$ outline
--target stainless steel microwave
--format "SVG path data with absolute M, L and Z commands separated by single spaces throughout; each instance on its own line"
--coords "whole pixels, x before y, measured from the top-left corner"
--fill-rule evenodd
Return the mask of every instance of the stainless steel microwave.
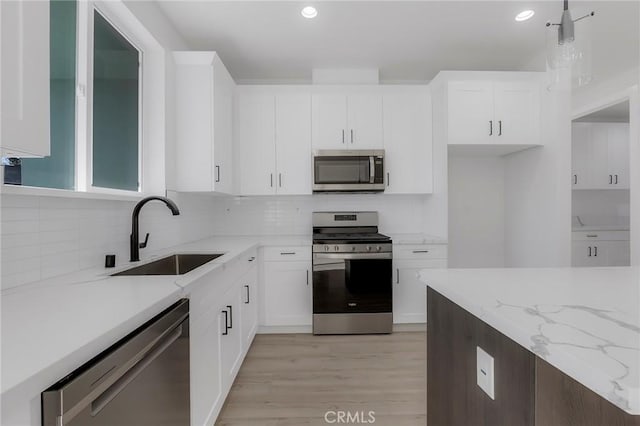
M 313 156 L 313 192 L 369 192 L 384 191 L 385 187 L 384 180 L 384 150 L 316 150 Z

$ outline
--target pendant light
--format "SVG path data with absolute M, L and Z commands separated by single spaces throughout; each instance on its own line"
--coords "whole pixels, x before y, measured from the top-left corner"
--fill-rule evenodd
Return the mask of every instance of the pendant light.
M 547 21 L 547 73 L 549 77 L 549 89 L 558 88 L 566 88 L 584 86 L 592 80 L 591 68 L 591 57 L 590 28 L 586 22 L 576 26 L 575 23 L 584 19 L 596 15 L 593 11 L 574 20 L 569 9 L 568 0 L 563 0 L 563 11 L 560 22 L 556 24 Z

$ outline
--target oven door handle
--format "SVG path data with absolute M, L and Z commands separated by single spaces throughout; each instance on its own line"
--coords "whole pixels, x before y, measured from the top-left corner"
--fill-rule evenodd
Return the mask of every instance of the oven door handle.
M 392 252 L 383 252 L 379 253 L 314 253 L 314 259 L 322 260 L 323 259 L 352 260 L 364 260 L 387 259 L 392 259 Z

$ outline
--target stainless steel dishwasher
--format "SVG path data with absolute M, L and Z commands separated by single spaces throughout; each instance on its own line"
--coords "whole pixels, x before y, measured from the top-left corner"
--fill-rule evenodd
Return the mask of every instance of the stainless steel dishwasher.
M 189 337 L 189 301 L 184 299 L 176 303 L 76 370 L 42 393 L 42 426 L 128 426 L 155 425 L 188 426 L 190 422 Z

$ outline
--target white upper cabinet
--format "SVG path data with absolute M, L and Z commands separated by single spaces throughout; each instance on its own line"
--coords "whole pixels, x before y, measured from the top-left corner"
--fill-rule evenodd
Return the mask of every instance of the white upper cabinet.
M 589 167 L 589 162 L 591 145 L 590 127 L 588 123 L 573 123 L 572 128 L 572 184 L 574 189 L 583 189 L 588 188 L 590 184 Z
M 373 89 L 371 93 L 314 93 L 312 97 L 312 144 L 314 149 L 380 149 L 383 145 L 382 93 Z
M 0 27 L 1 53 L 1 121 L 0 148 L 3 156 L 41 157 L 50 155 L 50 96 L 49 1 L 1 1 L 0 6 L 1 23 Z
M 618 188 L 629 188 L 630 149 L 629 126 L 627 123 L 609 123 L 607 126 L 607 155 L 608 173 L 612 178 L 612 186 Z
M 574 189 L 629 189 L 629 125 L 625 123 L 597 123 L 577 122 L 572 124 L 572 185 Z
M 174 52 L 176 67 L 176 191 L 211 191 L 223 193 L 231 193 L 233 188 L 232 152 L 233 124 L 232 118 L 235 83 L 222 62 L 215 52 Z
M 373 94 L 355 94 L 347 96 L 348 121 L 348 137 L 349 147 L 361 149 L 378 149 L 383 147 L 383 103 L 381 94 L 375 93 Z
M 531 145 L 540 144 L 539 137 L 540 112 L 539 107 L 539 85 L 537 81 L 525 81 L 469 80 L 467 81 L 451 81 L 448 85 L 448 143 L 454 145 Z
M 275 167 L 276 159 L 275 136 L 275 98 L 273 94 L 239 92 L 236 98 L 235 121 L 235 127 L 237 147 L 236 163 L 239 169 L 239 194 L 244 195 L 261 195 L 276 194 L 276 172 Z
M 431 99 L 428 88 L 413 88 L 398 88 L 384 94 L 383 100 L 384 108 L 384 141 L 386 174 L 385 179 L 386 184 L 385 193 L 402 193 L 413 194 L 433 192 L 432 156 L 432 122 Z
M 314 149 L 347 149 L 348 145 L 347 134 L 347 99 L 346 95 L 340 94 L 314 94 L 312 97 L 312 126 L 313 134 L 312 139 Z
M 539 115 L 539 86 L 531 82 L 496 82 L 494 84 L 494 118 L 497 122 L 497 129 L 494 122 L 494 133 L 497 137 L 499 143 L 517 145 L 521 144 L 526 145 L 540 143 L 538 134 L 540 122 Z
M 307 93 L 288 93 L 284 94 L 277 94 L 275 106 L 276 110 L 275 120 L 276 124 L 275 134 L 276 146 L 277 193 L 290 195 L 311 194 L 311 165 L 312 161 L 311 152 L 311 95 Z
M 307 91 L 285 90 L 265 90 L 261 88 L 242 88 L 238 93 L 236 102 L 235 123 L 236 134 L 238 175 L 239 185 L 238 192 L 242 195 L 260 195 L 283 194 L 291 195 L 311 194 L 311 94 Z
M 487 144 L 491 142 L 494 117 L 493 110 L 493 82 L 479 81 L 456 81 L 449 83 L 448 114 L 448 144 Z

